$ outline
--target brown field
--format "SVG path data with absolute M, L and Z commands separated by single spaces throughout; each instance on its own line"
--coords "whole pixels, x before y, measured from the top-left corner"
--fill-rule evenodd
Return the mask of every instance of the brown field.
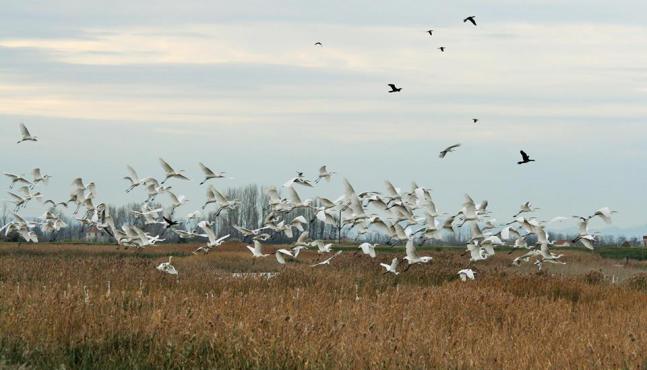
M 299 261 L 280 269 L 273 256 L 254 260 L 240 243 L 230 243 L 206 256 L 191 256 L 192 245 L 164 245 L 141 251 L 117 249 L 113 246 L 0 244 L 0 368 L 127 368 L 150 369 L 173 368 L 261 368 L 265 369 L 484 368 L 509 369 L 647 368 L 647 264 L 633 261 L 626 265 L 584 251 L 566 251 L 568 266 L 545 265 L 545 271 L 537 275 L 532 266 L 510 267 L 513 255 L 498 253 L 493 259 L 477 264 L 477 281 L 459 282 L 455 273 L 465 266 L 466 257 L 453 250 L 424 251 L 435 257 L 431 265 L 414 267 L 399 276 L 383 275 L 378 264 L 394 256 L 383 252 L 374 260 L 344 252 L 331 266 L 313 269 L 308 265 L 319 257 L 313 252 L 300 256 Z M 179 280 L 153 269 L 170 253 L 175 255 L 173 263 L 180 272 Z M 234 277 L 231 272 L 275 272 L 280 273 L 272 278 Z

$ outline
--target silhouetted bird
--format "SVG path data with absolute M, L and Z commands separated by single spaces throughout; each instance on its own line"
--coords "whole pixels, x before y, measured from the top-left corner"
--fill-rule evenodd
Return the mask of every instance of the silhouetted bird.
M 522 150 L 521 149 L 520 153 L 522 157 L 522 161 L 517 162 L 519 165 L 535 161 L 534 159 L 530 159 L 530 157 Z
M 388 86 L 392 89 L 388 92 L 390 93 L 394 93 L 399 92 L 403 89 L 401 88 L 399 88 L 394 85 L 396 84 L 388 84 Z
M 480 120 L 477 118 L 473 118 L 473 123 L 477 124 L 476 123 Z
M 475 26 L 477 25 L 477 24 L 475 20 L 475 16 L 470 16 L 464 19 L 464 23 L 469 21 L 470 22 Z
M 164 216 L 163 215 L 163 219 L 166 224 L 165 228 L 167 229 L 173 226 L 177 226 L 178 224 L 179 223 L 171 219 Z
M 427 33 L 431 36 L 432 36 L 433 30 L 428 30 Z
M 318 46 L 323 46 L 321 42 L 317 42 L 313 45 Z
M 438 48 L 441 52 L 445 52 L 445 48 L 446 47 L 442 46 Z

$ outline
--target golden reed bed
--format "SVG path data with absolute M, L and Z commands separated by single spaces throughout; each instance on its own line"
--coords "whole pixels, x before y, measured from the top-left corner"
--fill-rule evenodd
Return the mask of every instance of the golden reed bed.
M 478 265 L 477 281 L 463 283 L 457 280 L 456 272 L 466 264 L 459 251 L 428 251 L 435 259 L 431 265 L 414 267 L 399 276 L 383 275 L 376 261 L 344 252 L 331 266 L 314 269 L 307 264 L 318 259 L 317 253 L 306 253 L 301 261 L 280 269 L 272 256 L 254 261 L 241 244 L 230 243 L 206 256 L 188 255 L 195 245 L 160 246 L 143 251 L 118 250 L 113 246 L 61 245 L 0 245 L 0 362 L 4 367 L 59 368 L 201 368 L 326 369 L 479 368 L 516 369 L 639 368 L 647 366 L 647 279 L 640 273 L 646 266 L 635 263 L 625 267 L 586 252 L 567 252 L 568 266 L 546 266 L 547 272 L 536 274 L 529 265 L 519 268 L 509 267 L 512 256 L 500 252 L 494 259 Z M 154 267 L 170 253 L 176 255 L 173 261 L 180 273 L 179 279 L 157 272 Z M 233 277 L 231 272 L 275 272 L 281 272 L 273 278 Z M 378 261 L 387 261 L 393 255 L 380 253 Z

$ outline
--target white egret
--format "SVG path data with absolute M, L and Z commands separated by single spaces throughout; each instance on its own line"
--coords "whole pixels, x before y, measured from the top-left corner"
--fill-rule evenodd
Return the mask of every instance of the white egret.
M 376 256 L 375 247 L 379 244 L 372 244 L 370 243 L 366 242 L 359 245 L 358 248 L 362 250 L 362 253 L 371 257 L 371 258 L 375 258 Z
M 45 174 L 44 176 L 41 172 L 41 168 L 34 168 L 32 171 L 32 175 L 33 183 L 34 185 L 39 183 L 48 184 L 48 182 L 51 177 L 52 176 Z
M 459 147 L 462 144 L 455 144 L 446 148 L 440 152 L 439 157 L 440 159 L 445 158 L 446 155 L 451 152 L 455 151 L 455 149 Z
M 513 216 L 515 218 L 519 216 L 520 214 L 524 213 L 528 213 L 533 212 L 540 209 L 541 208 L 533 207 L 531 203 L 532 202 L 527 201 L 520 206 L 520 209 L 518 213 Z
M 318 263 L 311 265 L 311 267 L 314 267 L 324 265 L 330 265 L 330 262 L 336 257 L 342 253 L 342 251 L 340 250 L 335 253 L 335 254 L 324 260 Z
M 34 136 L 32 136 L 26 126 L 22 123 L 19 124 L 20 128 L 21 138 L 17 143 L 19 144 L 25 141 L 34 141 L 34 142 L 38 141 L 38 137 Z
M 418 256 L 414 242 L 413 238 L 409 238 L 406 244 L 405 249 L 406 255 L 404 258 L 408 263 L 408 264 L 405 270 L 406 272 L 410 267 L 411 265 L 418 264 L 424 264 L 432 261 L 433 258 L 430 256 Z
M 292 187 L 293 184 L 299 184 L 308 187 L 313 187 L 313 185 L 311 181 L 306 179 L 303 174 L 303 172 L 297 172 L 297 177 L 295 177 L 287 181 L 284 185 L 284 187 Z
M 169 256 L 169 258 L 168 262 L 165 262 L 160 264 L 155 268 L 158 270 L 165 273 L 173 275 L 178 275 L 178 272 L 175 267 L 171 264 L 172 260 L 172 256 Z
M 32 182 L 23 176 L 5 172 L 4 175 L 10 178 L 11 179 L 11 183 L 9 189 L 13 188 L 15 184 L 21 184 L 31 186 L 33 187 L 35 185 Z
M 212 170 L 202 163 L 200 161 L 199 165 L 202 171 L 205 176 L 205 179 L 198 185 L 202 185 L 208 181 L 212 179 L 219 179 L 227 177 L 225 172 L 215 171 Z M 231 177 L 229 177 L 229 179 L 234 179 Z
M 399 275 L 399 271 L 398 273 L 397 269 L 399 262 L 398 257 L 394 257 L 391 262 L 391 264 L 380 263 L 381 266 L 385 268 L 386 271 L 383 273 L 385 274 L 390 272 L 396 275 Z
M 253 247 L 249 245 L 245 246 L 250 250 L 254 257 L 265 257 L 270 255 L 268 254 L 263 254 L 262 249 L 262 245 L 258 240 L 254 240 L 253 242 L 254 246 L 255 247 Z
M 285 260 L 284 256 L 287 256 L 294 257 L 292 253 L 288 250 L 284 249 L 279 249 L 275 252 L 275 256 L 278 263 L 284 265 L 286 264 L 286 260 Z
M 135 188 L 142 185 L 146 184 L 152 181 L 157 181 L 151 177 L 142 178 L 140 179 L 137 173 L 134 169 L 134 168 L 129 165 L 127 167 L 129 174 L 130 175 L 123 178 L 127 180 L 131 183 L 128 189 L 125 189 L 127 193 L 131 191 Z
M 176 171 L 165 161 L 161 158 L 159 158 L 159 161 L 162 167 L 166 174 L 164 180 L 160 183 L 163 184 L 168 180 L 171 178 L 176 178 L 189 181 L 190 179 L 183 174 L 184 171 L 180 170 L 181 171 Z
M 474 280 L 476 272 L 471 269 L 463 269 L 457 272 L 461 281 Z
M 322 179 L 324 179 L 328 182 L 330 182 L 331 178 L 335 173 L 334 171 L 328 171 L 327 167 L 328 166 L 325 165 L 321 166 L 319 170 L 319 174 L 316 180 L 315 179 L 315 183 L 319 183 Z

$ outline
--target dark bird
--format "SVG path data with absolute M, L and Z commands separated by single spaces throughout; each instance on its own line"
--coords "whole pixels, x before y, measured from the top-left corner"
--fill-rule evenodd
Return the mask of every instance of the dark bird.
M 431 29 L 426 32 L 431 36 L 432 36 L 433 30 L 431 30 Z
M 177 226 L 178 224 L 178 222 L 164 216 L 163 215 L 163 219 L 166 224 L 165 229 L 167 229 L 173 226 Z
M 445 52 L 445 48 L 446 47 L 442 46 L 438 48 L 441 52 Z
M 399 88 L 394 84 L 388 84 L 388 85 L 391 89 L 391 90 L 387 92 L 392 93 L 400 92 L 402 89 L 403 88 Z
M 321 42 L 317 42 L 313 45 L 318 46 L 323 46 Z
M 519 165 L 535 161 L 534 159 L 530 159 L 530 157 L 522 150 L 521 149 L 520 153 L 522 157 L 522 161 L 517 162 Z
M 475 16 L 470 16 L 464 19 L 464 23 L 469 21 L 470 22 L 475 26 L 477 25 L 477 24 L 475 20 Z
M 472 122 L 476 124 L 479 120 L 478 118 L 473 118 L 472 120 L 474 121 Z

